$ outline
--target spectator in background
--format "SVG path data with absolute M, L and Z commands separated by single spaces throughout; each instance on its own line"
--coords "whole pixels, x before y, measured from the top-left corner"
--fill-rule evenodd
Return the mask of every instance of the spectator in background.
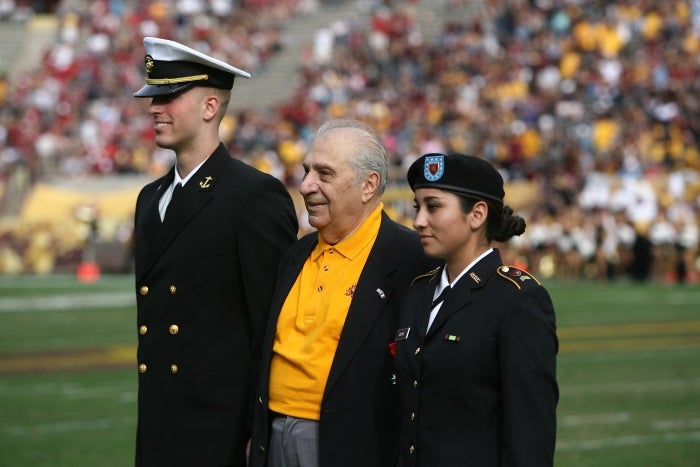
M 233 158 L 219 140 L 219 126 L 229 102 L 235 77 L 251 77 L 248 73 L 176 42 L 150 37 L 145 38 L 147 83 L 133 96 L 151 99 L 149 110 L 158 146 L 175 151 L 176 163 L 167 174 L 144 187 L 138 195 L 135 214 L 135 275 L 137 300 L 138 360 L 139 379 L 136 466 L 183 466 L 208 465 L 245 467 L 245 447 L 250 435 L 250 412 L 261 344 L 272 293 L 274 275 L 280 256 L 296 238 L 297 221 L 290 195 L 280 181 Z

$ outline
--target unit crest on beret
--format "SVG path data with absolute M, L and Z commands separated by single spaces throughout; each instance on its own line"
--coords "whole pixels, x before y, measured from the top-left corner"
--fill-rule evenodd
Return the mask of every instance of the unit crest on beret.
M 441 268 L 439 267 L 438 267 L 426 273 L 417 276 L 411 281 L 411 285 L 422 279 L 426 279 L 431 280 L 438 274 Z
M 420 188 L 432 188 L 448 191 L 467 196 L 487 200 L 502 206 L 505 194 L 503 186 L 504 182 L 502 176 L 491 163 L 479 157 L 456 153 L 447 155 L 435 153 L 429 153 L 423 155 L 411 164 L 407 173 L 407 180 L 413 192 Z
M 503 265 L 505 266 L 500 266 L 497 270 L 498 275 L 503 278 L 515 285 L 518 289 L 522 289 L 525 284 L 532 281 L 538 285 L 542 284 L 532 275 L 526 271 L 516 267 L 512 266 L 507 266 Z

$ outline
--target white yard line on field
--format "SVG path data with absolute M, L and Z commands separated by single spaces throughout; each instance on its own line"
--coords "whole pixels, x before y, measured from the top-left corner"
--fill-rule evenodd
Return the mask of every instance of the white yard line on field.
M 112 429 L 119 426 L 131 425 L 134 421 L 127 419 L 98 419 L 96 420 L 82 420 L 66 421 L 28 425 L 12 425 L 0 428 L 0 433 L 9 436 L 26 436 L 49 435 L 59 433 L 98 431 Z
M 608 448 L 634 446 L 652 444 L 687 442 L 700 442 L 700 431 L 691 431 L 689 432 L 676 432 L 655 434 L 633 435 L 616 437 L 612 437 L 596 440 L 566 441 L 558 441 L 556 447 L 556 451 L 569 451 L 592 450 Z
M 591 425 L 624 423 L 630 420 L 631 416 L 630 412 L 621 412 L 617 413 L 597 414 L 577 415 L 573 415 L 561 417 L 559 419 L 559 424 L 563 426 L 576 426 Z
M 42 297 L 24 297 L 0 298 L 0 313 L 30 312 L 41 311 L 53 311 L 69 309 L 94 308 L 106 308 L 110 307 L 135 305 L 135 295 L 130 293 L 102 293 L 98 294 L 60 295 Z
M 653 429 L 660 431 L 670 430 L 687 429 L 700 429 L 700 419 L 696 418 L 695 419 L 681 420 L 661 420 L 657 421 L 652 424 Z
M 700 303 L 700 291 L 695 291 L 694 293 L 690 293 L 686 290 L 687 291 L 670 294 L 666 302 L 671 305 L 686 305 L 690 304 L 692 305 Z
M 563 396 L 581 395 L 585 395 L 607 393 L 623 393 L 628 394 L 633 393 L 637 394 L 681 390 L 686 390 L 700 388 L 700 378 L 690 378 L 686 379 L 678 379 L 652 380 L 610 383 L 598 383 L 575 385 L 562 385 L 560 389 Z

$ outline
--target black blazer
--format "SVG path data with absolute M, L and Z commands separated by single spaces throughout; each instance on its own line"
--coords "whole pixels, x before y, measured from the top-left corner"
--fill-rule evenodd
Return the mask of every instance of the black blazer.
M 296 240 L 297 219 L 290 195 L 280 181 L 232 158 L 221 144 L 178 194 L 178 208 L 161 223 L 158 213 L 158 200 L 174 178 L 174 170 L 143 188 L 137 199 L 135 217 L 135 279 L 138 314 L 137 318 L 139 374 L 136 466 L 220 466 L 245 465 L 245 447 L 249 434 L 249 420 L 261 344 L 274 283 L 274 277 L 282 252 Z
M 425 270 L 431 263 L 423 254 L 417 234 L 389 219 L 383 212 L 378 235 L 359 279 L 331 367 L 322 402 L 319 429 L 320 466 L 371 467 L 386 467 L 391 465 L 396 453 L 398 429 L 398 395 L 393 376 L 393 360 L 389 345 L 393 338 L 396 328 L 399 303 L 413 277 L 419 272 Z M 280 310 L 305 261 L 317 243 L 319 234 L 313 233 L 304 237 L 289 250 L 282 261 L 264 344 L 261 362 L 261 373 L 254 419 L 250 466 L 259 467 L 266 465 L 271 418 L 268 409 L 269 374 L 273 342 Z
M 431 303 L 441 272 L 421 278 L 411 288 L 401 312 L 399 327 L 408 331 L 408 338 L 397 341 L 397 377 L 401 398 L 401 435 L 398 466 L 445 467 L 467 466 L 492 467 L 552 467 L 555 441 L 558 394 L 555 359 L 558 348 L 553 305 L 547 292 L 532 276 L 515 268 L 503 268 L 499 252 L 494 250 L 459 280 L 443 304 L 430 329 L 426 332 Z

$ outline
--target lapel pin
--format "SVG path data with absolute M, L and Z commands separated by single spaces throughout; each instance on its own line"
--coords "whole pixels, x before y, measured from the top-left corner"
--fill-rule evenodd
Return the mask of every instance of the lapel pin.
M 354 294 L 356 289 L 356 285 L 351 285 L 345 292 L 345 296 L 354 297 Z
M 411 327 L 407 327 L 409 328 L 398 329 L 395 335 L 394 341 L 404 340 L 407 339 L 410 332 Z
M 460 342 L 461 338 L 462 337 L 454 335 L 448 334 L 446 334 L 444 338 L 446 340 L 453 342 Z
M 383 300 L 387 297 L 386 296 L 383 290 L 379 288 L 377 288 L 376 291 L 382 301 Z
M 211 187 L 210 182 L 213 178 L 210 176 L 206 176 L 204 180 L 200 181 L 199 184 L 200 188 L 204 188 L 203 189 Z

